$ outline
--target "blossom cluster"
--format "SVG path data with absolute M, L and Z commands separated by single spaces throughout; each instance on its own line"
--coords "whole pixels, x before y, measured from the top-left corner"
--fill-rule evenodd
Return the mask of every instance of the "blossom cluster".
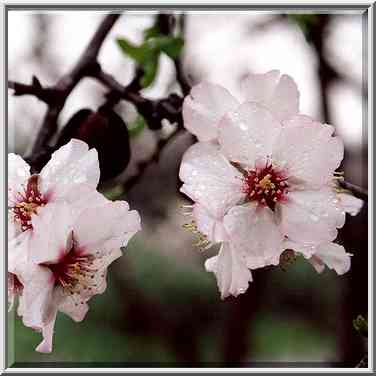
M 103 293 L 106 288 L 107 267 L 122 254 L 120 247 L 126 246 L 131 237 L 141 229 L 140 217 L 137 211 L 131 210 L 125 201 L 110 201 L 97 191 L 100 174 L 97 150 L 88 148 L 85 142 L 73 139 L 53 154 L 50 160 L 40 173 L 31 175 L 29 166 L 19 155 L 9 154 L 8 160 L 8 301 L 11 309 L 15 298 L 18 298 L 18 315 L 22 317 L 24 325 L 42 333 L 43 339 L 36 350 L 40 352 L 51 352 L 55 320 L 58 312 L 63 312 L 77 322 L 82 321 L 89 309 L 88 302 L 94 295 Z
M 202 247 L 207 248 L 216 243 L 221 243 L 219 254 L 207 260 L 204 267 L 215 274 L 222 298 L 244 293 L 252 279 L 251 270 L 271 265 L 279 265 L 284 250 L 303 255 L 320 273 L 326 266 L 341 275 L 350 269 L 350 254 L 335 241 L 339 229 L 344 225 L 346 212 L 355 216 L 362 207 L 362 201 L 339 188 L 337 170 L 343 158 L 344 148 L 341 138 L 333 135 L 335 129 L 330 125 L 320 123 L 299 112 L 299 92 L 292 78 L 275 70 L 262 74 L 250 74 L 242 83 L 244 96 L 240 101 L 221 86 L 205 82 L 193 87 L 183 104 L 184 127 L 199 140 L 185 152 L 180 169 L 181 191 L 194 201 L 188 214 L 193 216 L 193 221 L 185 226 L 199 235 Z

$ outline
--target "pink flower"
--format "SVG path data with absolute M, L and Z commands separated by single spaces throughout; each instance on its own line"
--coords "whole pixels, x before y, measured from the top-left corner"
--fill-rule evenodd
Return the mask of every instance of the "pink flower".
M 220 85 L 204 82 L 192 88 L 190 95 L 185 98 L 183 109 L 184 127 L 197 137 L 199 141 L 217 141 L 218 129 L 219 122 L 225 114 L 236 109 L 242 103 L 251 101 L 260 104 L 270 110 L 277 120 L 286 120 L 298 114 L 299 102 L 299 93 L 296 84 L 290 76 L 286 75 L 281 76 L 279 70 L 275 70 L 262 74 L 250 74 L 243 80 L 242 85 L 243 98 L 239 101 L 233 95 Z
M 275 87 L 277 74 L 273 71 L 265 75 L 255 76 L 245 84 L 249 98 L 255 100 L 243 103 L 231 110 L 223 106 L 224 111 L 218 116 L 218 106 L 213 105 L 221 102 L 210 89 L 205 97 L 203 86 L 191 89 L 193 93 L 199 91 L 200 95 L 188 100 L 184 104 L 185 119 L 189 120 L 187 130 L 194 130 L 201 140 L 217 142 L 197 142 L 184 154 L 180 169 L 180 177 L 183 182 L 182 191 L 195 202 L 192 212 L 197 230 L 205 236 L 206 244 L 221 242 L 222 246 L 218 256 L 206 261 L 206 270 L 215 272 L 222 297 L 243 293 L 252 279 L 249 269 L 260 268 L 269 265 L 277 265 L 287 240 L 314 263 L 317 259 L 340 272 L 348 271 L 349 257 L 343 248 L 331 243 L 337 236 L 337 229 L 342 227 L 345 221 L 345 211 L 355 215 L 361 206 L 361 201 L 338 194 L 334 173 L 343 158 L 343 142 L 337 137 L 333 137 L 334 127 L 322 124 L 302 115 L 297 115 L 297 92 L 295 84 L 284 75 Z M 212 137 L 204 137 L 199 123 L 198 108 L 208 118 L 213 120 L 211 124 Z
M 36 328 L 42 329 L 44 339 L 36 350 L 42 352 L 50 352 L 52 348 L 53 329 L 56 317 L 58 311 L 65 313 L 78 322 L 83 320 L 89 308 L 87 303 L 93 295 L 104 293 L 106 286 L 107 267 L 115 260 L 122 255 L 120 248 L 125 247 L 132 236 L 140 230 L 140 217 L 136 211 L 129 211 L 129 205 L 124 201 L 113 202 L 105 200 L 103 203 L 83 209 L 77 216 L 67 203 L 55 203 L 40 210 L 33 220 L 33 231 L 31 238 L 29 253 L 31 258 L 32 271 L 26 271 L 30 267 L 30 263 L 22 270 L 18 274 L 21 278 L 30 275 L 28 279 L 24 281 L 23 286 L 21 314 L 26 325 Z
M 8 222 L 10 239 L 16 237 L 22 232 L 33 230 L 31 218 L 33 214 L 37 214 L 41 207 L 47 206 L 51 203 L 62 201 L 83 206 L 86 199 L 91 192 L 95 193 L 100 175 L 97 151 L 94 149 L 88 150 L 87 143 L 73 139 L 52 155 L 51 159 L 39 174 L 31 175 L 29 166 L 21 157 L 12 153 L 8 155 Z
M 51 352 L 52 346 L 53 328 L 58 311 L 64 312 L 77 322 L 83 320 L 88 309 L 87 301 L 94 295 L 103 293 L 106 288 L 106 276 L 108 266 L 121 255 L 120 247 L 125 247 L 130 238 L 140 229 L 140 217 L 136 211 L 129 211 L 129 206 L 125 201 L 111 202 L 96 191 L 100 173 L 97 152 L 93 149 L 89 150 L 86 143 L 74 139 L 53 154 L 51 159 L 38 175 L 30 175 L 29 166 L 20 157 L 13 154 L 9 154 L 8 217 L 8 300 L 11 307 L 15 297 L 19 297 L 18 313 L 22 318 L 25 325 L 43 333 L 43 340 L 36 350 L 42 352 Z

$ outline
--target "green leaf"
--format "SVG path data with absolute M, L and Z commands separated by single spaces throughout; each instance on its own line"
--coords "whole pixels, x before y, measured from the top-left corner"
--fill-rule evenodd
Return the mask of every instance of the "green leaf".
M 144 46 L 143 45 L 139 46 L 136 46 L 127 40 L 123 38 L 117 38 L 117 43 L 123 52 L 124 53 L 134 60 L 140 64 L 141 64 L 146 60 L 147 56 L 147 52 Z
M 356 330 L 363 336 L 367 338 L 368 336 L 368 323 L 366 319 L 361 315 L 357 315 L 359 316 L 354 320 L 353 321 L 353 325 Z
M 154 58 L 152 58 L 146 61 L 142 65 L 143 71 L 144 69 L 144 74 L 142 78 L 141 79 L 140 83 L 143 88 L 145 88 L 151 85 L 155 79 L 158 68 L 158 55 Z
M 124 38 L 118 38 L 117 43 L 123 52 L 125 54 L 134 60 L 142 69 L 144 73 L 142 78 L 140 80 L 140 85 L 145 88 L 151 85 L 155 79 L 158 69 L 158 62 L 160 53 L 163 52 L 172 59 L 176 59 L 180 55 L 185 42 L 181 37 L 165 36 L 161 36 L 158 26 L 151 27 L 145 31 L 145 42 L 139 46 L 135 45 L 126 39 Z
M 184 41 L 183 38 L 179 37 L 165 36 L 162 36 L 154 38 L 149 42 L 153 44 L 154 48 L 165 53 L 167 55 L 172 59 L 175 59 L 180 56 L 181 53 L 184 45 Z
M 138 136 L 146 127 L 146 122 L 143 116 L 142 115 L 138 115 L 136 119 L 131 123 L 131 125 L 128 130 L 129 136 L 132 138 Z
M 153 26 L 149 28 L 144 31 L 144 39 L 145 41 L 152 38 L 158 37 L 160 34 L 160 30 L 158 26 L 156 25 Z

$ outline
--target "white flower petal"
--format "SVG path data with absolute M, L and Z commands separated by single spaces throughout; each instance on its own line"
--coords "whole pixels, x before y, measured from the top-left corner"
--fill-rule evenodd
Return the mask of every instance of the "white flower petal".
M 218 85 L 207 83 L 202 83 L 193 87 L 189 96 L 186 97 L 183 104 L 183 113 L 184 125 L 187 130 L 193 134 L 196 135 L 199 141 L 211 141 L 217 139 L 217 129 L 219 121 L 225 113 L 237 107 L 238 101 L 224 88 Z
M 291 126 L 290 122 L 284 122 L 288 125 L 283 127 L 273 152 L 273 160 L 283 167 L 287 168 L 290 178 L 289 182 L 303 183 L 308 187 L 316 189 L 326 185 L 332 179 L 334 171 L 340 164 L 343 158 L 343 142 L 337 137 L 332 137 L 333 127 L 315 122 L 307 123 L 307 117 L 303 117 L 302 121 L 304 125 Z M 299 122 L 300 115 L 291 121 L 295 124 Z
M 263 74 L 249 74 L 242 82 L 241 87 L 245 97 L 246 101 L 256 102 L 261 103 L 266 103 L 272 96 L 279 80 L 280 74 L 279 70 L 273 70 Z
M 313 257 L 315 261 L 319 260 L 325 264 L 329 269 L 334 269 L 338 275 L 342 275 L 349 271 L 351 264 L 350 254 L 346 252 L 344 247 L 334 243 L 328 243 L 326 244 L 322 244 L 318 246 L 316 251 L 314 257 Z
M 223 299 L 231 295 L 236 296 L 243 293 L 248 289 L 248 285 L 252 280 L 251 272 L 246 266 L 243 258 L 227 243 L 223 243 L 223 244 L 218 255 L 209 259 L 205 263 L 205 267 L 207 271 L 212 272 L 216 275 L 218 287 L 220 291 L 222 300 Z
M 94 207 L 90 207 L 83 211 L 75 222 L 73 228 L 74 238 L 77 243 L 79 248 L 85 253 L 94 253 L 98 252 L 105 253 L 124 246 L 125 247 L 132 236 L 141 229 L 141 222 L 140 217 L 137 211 L 129 211 L 129 205 L 124 201 L 109 201 L 104 205 Z
M 224 219 L 224 225 L 229 237 L 232 246 L 234 250 L 245 258 L 247 266 L 252 269 L 258 268 L 273 264 L 276 265 L 279 263 L 279 258 L 282 251 L 281 246 L 283 238 L 275 222 L 273 213 L 270 208 L 261 207 L 253 203 L 246 206 L 237 206 L 229 210 Z
M 243 190 L 242 174 L 234 167 L 227 160 L 220 152 L 216 146 L 208 143 L 196 143 L 187 150 L 183 157 L 179 173 L 180 179 L 185 183 L 180 190 L 195 201 L 199 203 L 207 209 L 214 217 L 219 218 L 224 215 L 227 209 L 236 204 L 245 197 Z
M 20 223 L 16 221 L 14 217 L 14 213 L 12 211 L 8 210 L 8 242 L 14 239 L 19 236 L 22 232 Z
M 235 110 L 226 114 L 222 119 L 219 126 L 219 142 L 224 153 L 231 161 L 238 162 L 253 167 L 257 159 L 271 156 L 274 143 L 280 133 L 282 126 L 265 107 L 253 102 L 246 102 Z
M 299 113 L 299 92 L 296 85 L 294 81 L 290 76 L 286 75 L 282 75 L 278 83 L 272 96 L 269 101 L 265 104 L 279 120 L 283 120 L 288 119 L 295 115 Z
M 94 189 L 98 186 L 100 172 L 99 168 L 98 155 L 95 149 L 88 150 L 88 146 L 85 142 L 73 139 L 71 141 L 52 154 L 51 159 L 41 171 L 39 184 L 41 193 L 45 195 L 51 200 L 64 199 L 68 201 L 73 201 L 77 196 L 77 188 L 82 184 L 88 185 Z
M 56 263 L 64 257 L 66 253 L 70 251 L 72 239 L 72 212 L 70 206 L 65 203 L 54 204 L 56 203 L 50 203 L 44 207 L 38 209 L 38 213 L 32 216 L 32 223 L 33 229 L 30 244 L 30 256 L 32 261 L 38 264 L 45 263 Z
M 58 307 L 59 311 L 64 313 L 70 317 L 75 321 L 77 322 L 81 322 L 85 317 L 89 309 L 89 307 L 87 303 L 82 302 L 82 304 L 75 304 L 75 301 L 69 296 L 67 296 L 61 300 Z
M 317 191 L 298 191 L 290 192 L 288 196 L 288 202 L 278 205 L 278 209 L 280 216 L 280 226 L 282 233 L 291 240 L 306 246 L 329 242 L 335 239 L 337 235 L 337 229 L 343 226 L 345 219 L 345 213 L 338 204 L 338 200 L 335 193 L 330 188 L 325 188 Z
M 54 280 L 52 272 L 47 268 L 30 262 L 22 273 L 18 273 L 17 276 L 22 284 L 23 285 L 22 300 L 22 304 L 23 308 L 22 313 L 24 325 L 33 328 L 42 328 L 50 320 L 53 313 L 53 296 Z
M 28 180 L 30 176 L 30 166 L 19 156 L 15 154 L 11 153 L 8 156 L 8 206 L 12 206 L 19 201 L 20 196 L 19 195 L 20 193 L 24 193 Z
M 280 78 L 280 72 L 277 70 L 273 70 L 263 74 L 250 74 L 244 81 L 242 85 L 246 100 L 256 102 L 263 105 L 269 109 L 278 120 L 286 120 L 299 113 L 299 93 L 296 85 L 293 79 L 287 75 L 282 75 Z
M 364 204 L 364 201 L 355 197 L 351 194 L 343 193 L 341 193 L 336 196 L 339 198 L 340 204 L 345 212 L 351 214 L 349 215 L 353 216 L 357 215 L 360 211 Z
M 216 218 L 211 215 L 203 206 L 199 204 L 195 204 L 193 210 L 193 217 L 195 220 L 198 230 L 205 235 L 206 235 L 209 241 L 215 243 L 225 241 L 227 238 L 223 224 L 223 218 Z
M 31 233 L 30 231 L 25 231 L 18 236 L 12 239 L 8 239 L 8 272 L 10 272 L 17 275 L 18 273 L 23 271 L 27 267 L 27 263 L 29 248 L 29 244 Z
M 52 352 L 53 342 L 53 338 L 55 322 L 56 321 L 57 309 L 55 309 L 52 315 L 51 319 L 42 329 L 43 341 L 34 349 L 38 352 L 43 353 L 50 353 Z
M 72 201 L 70 205 L 72 212 L 72 217 L 76 217 L 84 210 L 90 207 L 97 207 L 101 205 L 104 205 L 110 202 L 107 198 L 96 190 L 93 190 L 91 186 L 86 184 L 83 184 L 78 186 L 75 192 L 76 198 Z

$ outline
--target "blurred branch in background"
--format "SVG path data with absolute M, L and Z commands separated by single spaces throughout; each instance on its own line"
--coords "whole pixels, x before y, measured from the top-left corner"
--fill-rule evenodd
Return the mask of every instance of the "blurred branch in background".
M 8 82 L 8 88 L 13 89 L 16 96 L 23 95 L 33 95 L 47 104 L 48 109 L 32 150 L 29 160 L 35 170 L 39 170 L 48 159 L 52 150 L 46 145 L 57 130 L 57 119 L 70 93 L 83 77 L 90 77 L 95 78 L 110 89 L 104 106 L 112 108 L 121 98 L 134 104 L 141 115 L 146 119 L 148 126 L 152 129 L 160 129 L 162 120 L 166 119 L 172 123 L 177 123 L 178 127 L 182 128 L 182 98 L 173 93 L 169 97 L 154 101 L 145 98 L 139 93 L 140 87 L 139 80 L 144 72 L 142 66 L 137 69 L 135 77 L 129 85 L 125 87 L 118 82 L 112 75 L 103 71 L 97 59 L 100 48 L 106 36 L 121 14 L 111 14 L 106 16 L 99 26 L 92 39 L 71 71 L 60 79 L 56 85 L 44 88 L 35 76 L 31 85 L 23 84 L 11 81 Z M 173 33 L 174 16 L 161 14 L 157 18 L 157 25 L 164 35 L 168 35 Z M 183 74 L 179 57 L 177 56 L 174 60 L 177 71 L 176 76 L 183 92 L 189 92 L 190 87 Z M 161 146 L 165 141 L 161 140 Z
M 134 104 L 139 112 L 146 120 L 151 129 L 160 129 L 162 120 L 166 119 L 172 123 L 177 123 L 178 127 L 182 128 L 182 98 L 173 93 L 168 97 L 155 101 L 144 98 L 139 92 L 140 88 L 138 81 L 142 73 L 142 68 L 138 69 L 134 78 L 130 84 L 124 87 L 110 74 L 103 71 L 97 59 L 100 48 L 106 36 L 120 15 L 116 14 L 109 14 L 102 22 L 78 61 L 71 71 L 62 77 L 55 86 L 44 88 L 34 75 L 31 85 L 8 81 L 8 88 L 14 89 L 14 95 L 34 95 L 48 105 L 48 109 L 29 158 L 31 164 L 37 170 L 41 168 L 53 149 L 47 147 L 48 142 L 57 129 L 57 120 L 68 96 L 80 80 L 84 77 L 93 77 L 110 89 L 105 106 L 113 106 L 119 99 L 123 99 Z M 322 39 L 328 22 L 328 16 L 322 15 L 317 22 L 313 22 L 313 27 L 306 31 L 307 37 L 315 47 L 319 60 L 319 70 L 318 75 L 323 93 L 322 97 L 322 105 L 325 118 L 329 119 L 327 97 L 324 93 L 327 89 L 330 82 L 338 74 L 333 75 L 333 70 L 329 67 L 324 58 Z M 176 19 L 172 15 L 158 14 L 156 24 L 163 35 L 172 35 Z M 176 70 L 176 77 L 184 94 L 189 94 L 190 86 L 182 71 L 180 55 L 173 59 Z M 350 183 L 342 182 L 342 186 L 365 200 L 367 191 Z M 185 15 L 181 15 L 180 32 L 184 33 Z M 145 161 L 140 163 L 140 172 L 146 168 Z M 279 21 L 285 17 L 279 16 L 275 19 Z M 160 140 L 160 145 L 164 145 L 165 140 Z M 155 161 L 154 157 L 150 160 Z

